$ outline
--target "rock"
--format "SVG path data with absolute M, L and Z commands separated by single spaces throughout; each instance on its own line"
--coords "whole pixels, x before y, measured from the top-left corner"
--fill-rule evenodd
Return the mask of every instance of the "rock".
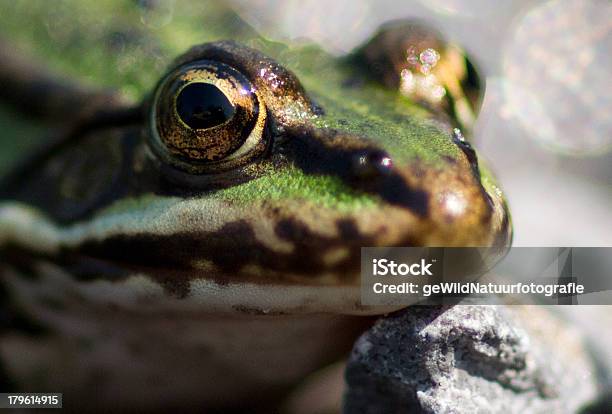
M 583 305 L 579 306 L 554 306 L 552 309 L 558 314 L 571 323 L 580 331 L 587 340 L 587 344 L 597 363 L 599 378 L 606 390 L 608 395 L 612 395 L 612 331 L 610 328 L 612 325 L 612 308 L 605 305 Z
M 344 414 L 367 413 L 573 413 L 578 412 L 598 396 L 598 379 L 596 369 L 579 332 L 555 317 L 546 308 L 537 306 L 492 306 L 458 305 L 439 307 L 414 306 L 382 318 L 356 342 L 346 369 L 347 390 L 345 394 Z

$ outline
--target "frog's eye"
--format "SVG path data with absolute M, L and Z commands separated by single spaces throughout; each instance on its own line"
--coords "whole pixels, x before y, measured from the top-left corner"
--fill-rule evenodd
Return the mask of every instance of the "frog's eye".
M 265 150 L 264 131 L 266 111 L 263 103 L 249 80 L 237 70 L 223 63 L 207 60 L 199 60 L 179 67 L 163 79 L 157 89 L 152 107 L 151 118 L 151 147 L 158 157 L 174 165 L 190 171 L 207 172 L 216 172 L 225 170 L 248 161 Z

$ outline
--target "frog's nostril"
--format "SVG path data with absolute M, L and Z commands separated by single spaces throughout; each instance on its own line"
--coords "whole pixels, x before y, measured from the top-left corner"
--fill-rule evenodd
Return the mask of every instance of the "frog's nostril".
M 352 168 L 354 175 L 360 178 L 376 177 L 382 175 L 387 175 L 391 172 L 393 165 L 392 158 L 384 151 L 375 149 L 373 150 L 369 150 L 361 151 L 353 156 L 352 163 Z

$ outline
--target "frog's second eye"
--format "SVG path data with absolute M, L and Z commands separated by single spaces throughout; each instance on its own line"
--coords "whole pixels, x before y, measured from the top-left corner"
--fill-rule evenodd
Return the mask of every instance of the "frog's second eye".
M 265 107 L 249 80 L 237 70 L 223 63 L 207 60 L 200 60 L 180 66 L 163 79 L 156 91 L 151 114 L 152 149 L 162 160 L 191 171 L 208 172 L 218 172 L 247 161 L 265 149 L 265 144 L 263 135 L 266 113 Z

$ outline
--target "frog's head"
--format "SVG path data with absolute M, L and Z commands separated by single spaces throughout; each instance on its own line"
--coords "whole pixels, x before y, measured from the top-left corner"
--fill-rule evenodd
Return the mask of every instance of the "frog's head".
M 182 297 L 205 297 L 207 304 L 244 309 L 357 311 L 361 246 L 501 246 L 509 244 L 511 230 L 506 206 L 499 190 L 457 128 L 433 110 L 425 110 L 397 92 L 374 83 L 346 60 L 338 62 L 311 48 L 300 52 L 299 61 L 289 52 L 280 53 L 295 68 L 295 73 L 257 50 L 227 40 L 196 46 L 177 59 L 138 111 L 114 112 L 95 117 L 72 130 L 60 145 L 36 158 L 37 168 L 13 183 L 10 197 L 39 207 L 56 224 L 13 212 L 12 220 L 29 223 L 19 230 L 30 228 L 32 234 L 24 244 L 50 255 L 59 255 L 61 261 L 87 276 L 105 274 L 146 278 L 164 286 L 166 290 Z M 33 234 L 42 234 L 40 242 L 32 241 Z

